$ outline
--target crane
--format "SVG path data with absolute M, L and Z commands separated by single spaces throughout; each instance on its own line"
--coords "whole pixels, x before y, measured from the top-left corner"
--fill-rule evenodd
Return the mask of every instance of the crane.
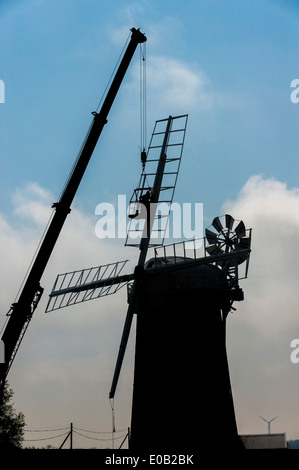
M 83 144 L 67 182 L 58 201 L 53 204 L 53 213 L 52 217 L 18 298 L 16 302 L 12 304 L 8 313 L 8 320 L 1 338 L 1 344 L 4 344 L 4 362 L 0 364 L 0 396 L 1 398 L 6 378 L 33 314 L 36 309 L 44 290 L 40 284 L 41 279 L 57 240 L 67 217 L 71 210 L 71 205 L 84 174 L 102 131 L 107 121 L 108 115 L 138 44 L 146 42 L 147 38 L 139 29 L 131 28 L 131 36 L 99 112 L 92 112 L 93 120 Z

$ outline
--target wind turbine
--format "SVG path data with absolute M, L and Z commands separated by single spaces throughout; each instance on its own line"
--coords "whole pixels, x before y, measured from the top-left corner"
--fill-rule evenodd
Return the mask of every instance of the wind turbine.
M 271 434 L 271 427 L 270 425 L 272 421 L 278 418 L 278 416 L 274 418 L 273 418 L 270 420 L 269 421 L 264 418 L 260 416 L 260 418 L 266 422 L 267 424 L 268 422 L 268 434 Z

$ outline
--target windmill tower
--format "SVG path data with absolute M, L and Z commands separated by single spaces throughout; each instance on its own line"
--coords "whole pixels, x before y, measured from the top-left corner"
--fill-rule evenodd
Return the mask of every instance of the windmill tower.
M 157 120 L 147 154 L 147 161 L 130 203 L 129 212 L 130 221 L 126 245 L 137 245 L 140 251 L 138 263 L 133 273 L 122 274 L 126 261 L 59 275 L 51 292 L 47 311 L 114 293 L 123 286 L 128 285 L 128 307 L 109 398 L 114 398 L 134 314 L 137 314 L 133 394 L 132 403 L 131 432 L 129 446 L 134 451 L 152 451 L 208 449 L 212 446 L 234 449 L 239 445 L 230 381 L 225 341 L 225 331 L 226 319 L 234 301 L 243 301 L 243 292 L 239 286 L 239 280 L 247 277 L 250 250 L 251 230 L 246 230 L 243 221 L 235 221 L 228 213 L 224 218 L 216 217 L 202 240 L 185 241 L 169 245 L 163 244 L 167 221 L 167 216 L 162 221 L 156 210 L 158 204 L 165 200 L 171 204 L 179 170 L 187 122 L 187 115 Z M 211 418 L 211 413 L 220 420 L 216 437 Z M 136 243 L 136 221 L 141 220 L 140 239 Z M 147 260 L 148 250 L 153 248 L 155 253 Z M 239 271 L 244 268 L 243 277 Z

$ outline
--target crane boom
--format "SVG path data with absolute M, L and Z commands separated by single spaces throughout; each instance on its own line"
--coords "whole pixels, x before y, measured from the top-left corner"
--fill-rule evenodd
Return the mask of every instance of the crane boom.
M 4 363 L 0 363 L 0 384 L 2 389 L 7 375 L 13 360 L 30 321 L 33 313 L 36 308 L 44 289 L 40 285 L 40 281 L 47 264 L 65 221 L 70 211 L 71 204 L 79 186 L 95 147 L 107 120 L 108 115 L 128 67 L 138 45 L 146 41 L 146 36 L 138 29 L 132 28 L 130 40 L 108 91 L 99 113 L 93 112 L 93 120 L 81 150 L 66 185 L 58 202 L 52 204 L 55 211 L 41 244 L 20 294 L 17 302 L 12 305 L 9 312 L 9 318 L 2 336 L 2 341 L 4 344 Z

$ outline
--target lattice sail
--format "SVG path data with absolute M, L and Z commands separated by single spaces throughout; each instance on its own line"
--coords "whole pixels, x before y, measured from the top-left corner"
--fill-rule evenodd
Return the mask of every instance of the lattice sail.
M 133 275 L 124 274 L 120 274 L 128 260 L 118 262 L 91 268 L 60 274 L 57 277 L 51 293 L 50 294 L 46 312 L 56 310 L 67 306 L 105 296 L 115 293 L 122 287 L 132 280 Z
M 146 204 L 141 201 L 152 191 L 157 173 L 162 149 L 165 151 L 166 158 L 165 163 L 165 169 L 163 173 L 159 198 L 156 205 L 152 205 L 151 209 L 153 213 L 151 215 L 154 221 L 151 234 L 150 246 L 159 246 L 163 244 L 168 225 L 169 214 L 174 194 L 182 156 L 187 124 L 188 114 L 179 116 L 171 117 L 171 127 L 167 132 L 167 126 L 169 118 L 156 121 L 148 149 L 146 161 L 138 185 L 135 189 L 131 198 L 128 211 L 129 216 L 131 219 L 129 223 L 127 237 L 125 245 L 139 247 L 145 224 L 145 217 L 142 213 Z M 167 143 L 164 149 L 164 137 L 168 131 L 168 137 Z

